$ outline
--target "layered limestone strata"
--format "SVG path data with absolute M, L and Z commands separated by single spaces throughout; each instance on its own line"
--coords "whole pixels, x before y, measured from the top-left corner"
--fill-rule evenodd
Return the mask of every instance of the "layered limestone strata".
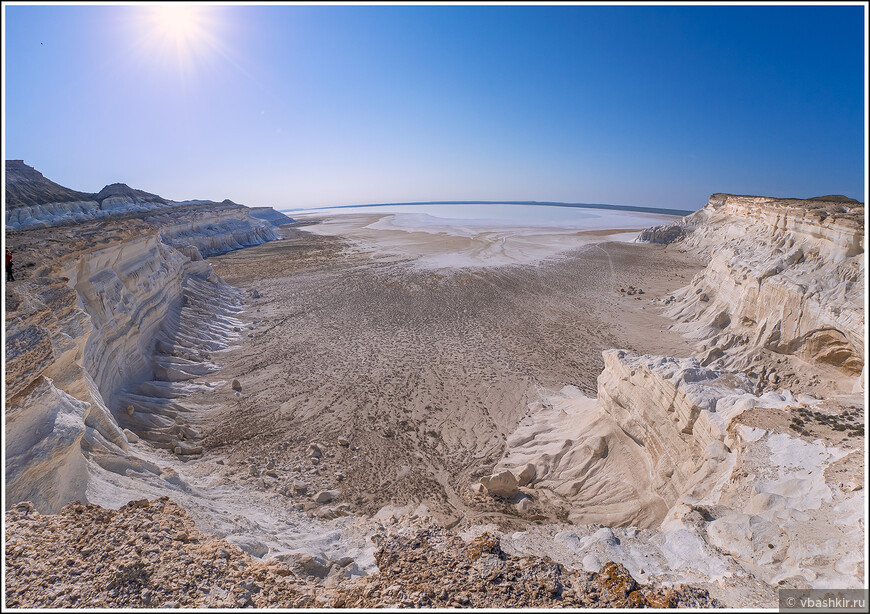
M 186 410 L 178 399 L 186 394 L 185 380 L 216 370 L 209 353 L 225 348 L 237 336 L 241 322 L 231 316 L 241 310 L 241 294 L 218 278 L 204 260 L 193 261 L 152 234 L 86 253 L 59 265 L 53 276 L 34 277 L 6 289 L 10 300 L 6 321 L 11 343 L 7 346 L 7 482 L 7 505 L 26 499 L 42 510 L 54 511 L 70 500 L 93 500 L 90 484 L 97 477 L 91 462 L 110 472 L 161 475 L 162 469 L 130 453 L 127 443 L 140 437 L 180 454 L 196 454 L 196 432 L 187 423 Z M 37 341 L 28 348 L 27 340 Z
M 185 381 L 217 369 L 210 356 L 239 336 L 241 322 L 232 316 L 241 310 L 241 292 L 223 282 L 202 257 L 279 238 L 272 224 L 249 216 L 247 208 L 233 203 L 189 203 L 168 213 L 132 215 L 126 199 L 153 201 L 152 196 L 114 183 L 97 195 L 106 206 L 122 213 L 123 221 L 88 221 L 65 226 L 63 216 L 53 219 L 54 227 L 7 232 L 7 245 L 13 249 L 17 281 L 6 284 L 6 332 L 7 506 L 26 499 L 43 511 L 54 511 L 71 500 L 95 500 L 100 471 L 178 480 L 130 451 L 128 443 L 141 437 L 181 455 L 198 454 L 197 433 L 186 418 L 187 410 L 180 401 L 191 387 Z M 7 193 L 7 200 L 34 202 L 66 191 L 27 168 L 10 182 L 16 189 Z
M 788 390 L 755 396 L 746 376 L 703 367 L 697 360 L 637 355 L 621 350 L 604 351 L 605 368 L 599 378 L 598 399 L 589 399 L 572 386 L 546 397 L 543 404 L 535 404 L 507 441 L 508 452 L 484 483 L 491 493 L 515 503 L 520 514 L 559 508 L 571 523 L 635 528 L 620 534 L 634 539 L 637 529 L 653 529 L 639 558 L 633 539 L 620 546 L 611 529 L 580 539 L 557 535 L 577 556 L 606 557 L 626 565 L 637 578 L 666 580 L 682 567 L 693 567 L 692 581 L 745 577 L 747 573 L 775 587 L 781 580 L 813 587 L 860 587 L 863 576 L 864 501 L 861 438 L 845 438 L 835 446 L 821 438 L 803 438 L 780 424 L 799 412 L 820 412 L 835 422 L 862 403 L 861 395 L 846 395 L 824 401 L 806 397 L 795 398 Z
M 804 361 L 830 366 L 853 378 L 861 373 L 865 361 L 863 299 L 865 267 L 863 256 L 863 204 L 840 197 L 800 200 L 714 194 L 703 209 L 683 220 L 684 227 L 694 228 L 678 242 L 681 247 L 710 255 L 709 265 L 690 285 L 672 294 L 667 313 L 679 323 L 674 330 L 698 340 L 704 364 L 715 362 L 733 368 L 746 369 L 759 350 L 796 357 Z
M 185 216 L 180 216 L 175 213 L 164 213 L 157 215 L 150 215 L 143 218 L 146 222 L 159 226 L 162 240 L 166 243 L 180 249 L 195 248 L 202 258 L 221 254 L 229 251 L 278 239 L 279 235 L 272 224 L 253 217 L 248 209 L 240 205 L 226 205 L 222 204 L 204 208 L 200 207 L 192 209 Z
M 721 454 L 728 427 L 735 416 L 760 403 L 782 403 L 780 396 L 754 397 L 745 377 L 702 367 L 697 360 L 634 355 L 622 350 L 608 350 L 603 353 L 605 367 L 598 380 L 598 399 L 590 399 L 571 386 L 546 397 L 544 403 L 532 405 L 514 433 L 507 440 L 508 453 L 496 468 L 495 473 L 507 470 L 516 476 L 518 485 L 530 485 L 532 497 L 543 499 L 548 505 L 565 509 L 571 522 L 621 526 L 656 527 L 662 522 L 667 512 L 693 486 L 710 478 L 704 467 L 705 459 Z
M 602 556 L 625 564 L 637 578 L 684 578 L 722 582 L 752 576 L 771 586 L 860 587 L 863 579 L 864 498 L 863 435 L 865 431 L 861 373 L 864 368 L 864 319 L 863 204 L 839 196 L 803 201 L 715 194 L 704 208 L 673 225 L 646 230 L 638 240 L 665 243 L 710 256 L 709 265 L 686 287 L 659 301 L 676 323 L 672 328 L 698 341 L 699 358 L 637 356 L 622 350 L 606 350 L 596 400 L 569 386 L 534 403 L 507 442 L 507 454 L 477 488 L 513 504 L 521 516 L 552 511 L 578 525 L 593 523 L 610 527 L 584 537 L 560 532 L 556 540 L 591 571 Z M 653 531 L 642 543 L 636 541 L 637 527 Z
M 276 226 L 287 224 L 295 223 L 294 219 L 270 207 L 250 207 L 250 214 L 254 217 L 270 223 Z
M 79 192 L 54 183 L 20 160 L 6 161 L 6 228 L 13 230 L 22 230 L 76 224 L 94 220 L 136 217 L 163 227 L 167 242 L 180 247 L 186 244 L 195 245 L 204 257 L 276 239 L 274 226 L 294 222 L 291 218 L 268 207 L 249 208 L 226 199 L 220 203 L 204 200 L 174 201 L 118 183 L 108 185 L 97 193 Z

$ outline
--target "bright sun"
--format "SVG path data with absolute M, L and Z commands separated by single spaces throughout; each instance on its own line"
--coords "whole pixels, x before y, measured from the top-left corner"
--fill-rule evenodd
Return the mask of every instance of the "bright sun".
M 153 7 L 154 26 L 165 37 L 178 43 L 192 43 L 202 36 L 203 27 L 201 10 L 192 5 L 174 4 Z
M 218 24 L 216 6 L 175 3 L 166 3 L 142 7 L 144 11 L 138 28 L 140 47 L 144 57 L 171 65 L 184 76 L 191 76 L 206 64 L 214 60 L 214 55 L 222 53 L 220 41 L 217 35 Z

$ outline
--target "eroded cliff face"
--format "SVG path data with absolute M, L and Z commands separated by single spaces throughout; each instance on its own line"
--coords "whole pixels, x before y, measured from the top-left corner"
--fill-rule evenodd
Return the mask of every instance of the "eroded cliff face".
M 514 504 L 521 515 L 554 508 L 573 523 L 653 529 L 654 533 L 640 545 L 633 530 L 580 540 L 557 536 L 575 552 L 599 552 L 626 565 L 636 577 L 668 578 L 668 573 L 691 566 L 698 580 L 754 577 L 772 586 L 860 587 L 863 579 L 864 494 L 863 439 L 865 432 L 862 373 L 864 362 L 864 317 L 863 204 L 840 198 L 800 201 L 715 194 L 705 208 L 669 228 L 649 229 L 641 238 L 708 255 L 710 264 L 688 286 L 657 302 L 676 322 L 673 329 L 698 341 L 698 357 L 638 356 L 624 350 L 606 350 L 596 400 L 569 386 L 534 403 L 507 442 L 508 452 L 479 487 Z
M 187 391 L 186 380 L 217 369 L 210 357 L 238 336 L 241 323 L 232 316 L 241 310 L 241 292 L 223 282 L 202 257 L 279 238 L 273 225 L 250 216 L 246 207 L 234 204 L 194 203 L 160 214 L 128 207 L 130 198 L 148 202 L 151 196 L 115 183 L 97 196 L 123 220 L 83 221 L 67 226 L 67 213 L 51 219 L 51 227 L 7 232 L 7 246 L 13 249 L 17 281 L 6 284 L 6 330 L 7 506 L 28 499 L 41 511 L 52 512 L 71 500 L 100 501 L 100 470 L 123 475 L 147 475 L 170 482 L 175 477 L 130 451 L 128 443 L 141 437 L 181 455 L 196 455 L 196 431 L 187 422 L 180 399 Z M 54 197 L 65 190 L 36 173 L 27 187 L 29 173 L 13 184 L 35 203 L 48 192 Z M 162 207 L 165 201 L 151 203 Z
M 759 390 L 778 385 L 790 366 L 771 367 L 770 359 L 794 358 L 823 367 L 828 366 L 846 377 L 837 383 L 845 387 L 861 373 L 865 361 L 863 295 L 865 274 L 863 204 L 845 200 L 789 200 L 716 194 L 696 216 L 704 220 L 678 245 L 710 255 L 709 266 L 688 286 L 673 294 L 667 313 L 680 324 L 674 330 L 699 340 L 699 352 L 705 365 L 714 363 L 751 373 Z
M 221 254 L 233 250 L 277 239 L 279 235 L 271 223 L 255 218 L 248 209 L 240 205 L 221 205 L 193 208 L 187 216 L 179 217 L 176 212 L 145 216 L 144 220 L 159 227 L 162 241 L 183 250 L 193 246 L 203 258 Z

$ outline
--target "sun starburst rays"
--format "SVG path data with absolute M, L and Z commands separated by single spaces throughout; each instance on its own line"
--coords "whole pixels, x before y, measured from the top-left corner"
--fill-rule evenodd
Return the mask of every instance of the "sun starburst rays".
M 204 68 L 226 53 L 222 48 L 217 32 L 219 23 L 213 7 L 175 3 L 141 7 L 145 10 L 141 15 L 140 35 L 136 45 L 141 55 L 159 63 L 166 69 L 173 67 L 183 80 L 188 80 L 196 70 Z

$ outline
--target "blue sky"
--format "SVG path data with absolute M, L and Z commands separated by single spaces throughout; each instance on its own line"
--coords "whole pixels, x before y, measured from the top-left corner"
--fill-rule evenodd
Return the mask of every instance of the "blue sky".
M 279 6 L 197 6 L 182 18 L 160 16 L 149 6 L 5 6 L 5 158 L 25 160 L 57 183 L 88 192 L 117 181 L 173 199 L 204 198 L 287 208 L 363 203 L 441 200 L 536 200 L 605 203 L 695 209 L 713 192 L 802 197 L 838 193 L 864 200 L 864 8 L 860 6 Z

